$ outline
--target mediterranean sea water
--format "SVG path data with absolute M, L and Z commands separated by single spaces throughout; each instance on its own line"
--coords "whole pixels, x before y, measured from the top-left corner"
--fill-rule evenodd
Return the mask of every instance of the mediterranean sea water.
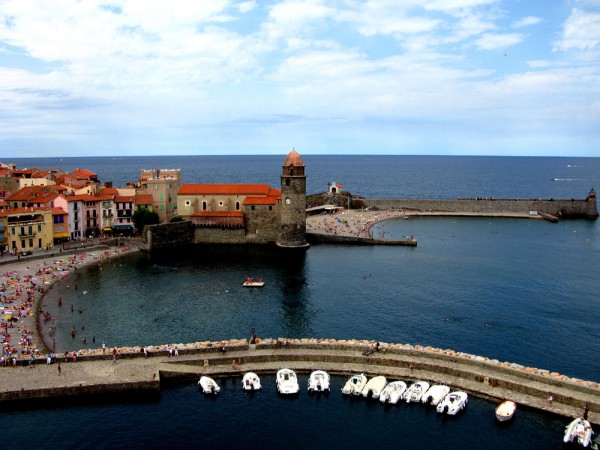
M 43 307 L 57 314 L 56 351 L 83 348 L 82 337 L 113 345 L 151 345 L 248 337 L 254 327 L 259 337 L 318 337 L 410 343 L 458 350 L 598 381 L 600 377 L 600 309 L 598 267 L 600 260 L 600 221 L 581 220 L 552 223 L 531 220 L 474 218 L 414 218 L 382 222 L 387 237 L 415 235 L 419 247 L 365 247 L 316 245 L 297 258 L 266 247 L 206 246 L 176 255 L 135 255 L 82 271 L 48 291 Z M 502 427 L 495 422 L 492 403 L 472 398 L 462 415 L 448 420 L 417 404 L 384 408 L 381 404 L 340 397 L 344 378 L 334 376 L 332 394 L 320 398 L 303 393 L 293 400 L 278 398 L 273 377 L 263 376 L 263 391 L 248 397 L 239 389 L 240 378 L 222 379 L 223 391 L 216 400 L 201 396 L 194 385 L 173 386 L 152 399 L 126 398 L 104 402 L 48 402 L 40 407 L 12 406 L 0 413 L 3 429 L 25 431 L 4 435 L 6 445 L 77 448 L 190 448 L 362 448 L 367 446 L 411 448 L 457 445 L 467 448 L 560 448 L 566 419 L 521 408 L 512 422 Z M 468 197 L 525 198 L 584 198 L 592 187 L 600 186 L 600 158 L 425 157 L 417 156 L 307 156 L 303 156 L 308 178 L 308 193 L 323 192 L 332 180 L 354 194 L 374 198 L 447 198 Z M 182 168 L 184 182 L 269 183 L 277 188 L 284 156 L 73 158 L 13 161 L 20 166 L 71 170 L 77 166 L 97 172 L 101 181 L 112 180 L 116 186 L 137 178 L 141 168 Z M 241 284 L 247 275 L 263 277 L 267 285 L 261 290 L 244 290 Z M 69 330 L 85 325 L 74 340 Z M 57 306 L 56 297 L 63 296 L 63 308 Z

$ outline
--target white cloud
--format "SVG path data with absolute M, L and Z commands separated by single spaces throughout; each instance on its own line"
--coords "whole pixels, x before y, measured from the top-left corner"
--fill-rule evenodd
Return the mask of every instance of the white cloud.
M 523 37 L 521 34 L 517 33 L 500 34 L 484 33 L 480 38 L 475 41 L 477 47 L 482 50 L 491 50 L 504 49 L 511 46 L 515 45 L 522 41 Z
M 460 10 L 468 8 L 472 8 L 494 4 L 499 2 L 499 0 L 431 0 L 425 3 L 425 8 L 431 10 L 447 11 L 454 10 Z
M 511 25 L 515 28 L 519 28 L 523 27 L 537 24 L 541 22 L 542 20 L 541 18 L 533 16 L 527 16 L 515 22 Z
M 555 44 L 555 50 L 567 51 L 572 49 L 581 50 L 590 50 L 596 48 L 600 43 L 600 13 L 596 12 L 590 12 L 575 8 L 567 20 L 564 25 L 562 38 Z
M 550 61 L 546 60 L 530 60 L 532 61 L 527 61 L 527 65 L 532 68 L 545 68 L 551 66 L 552 64 Z

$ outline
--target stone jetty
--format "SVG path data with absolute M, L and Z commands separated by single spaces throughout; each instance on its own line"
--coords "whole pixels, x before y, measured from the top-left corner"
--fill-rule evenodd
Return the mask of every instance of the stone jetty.
M 244 372 L 252 371 L 261 374 L 273 374 L 284 366 L 303 373 L 318 369 L 345 376 L 355 373 L 364 373 L 370 376 L 385 375 L 388 379 L 425 380 L 438 384 L 445 384 L 476 396 L 492 400 L 513 399 L 519 404 L 567 417 L 577 417 L 581 415 L 587 402 L 589 409 L 589 421 L 600 425 L 600 383 L 571 378 L 557 373 L 454 351 L 416 345 L 381 343 L 370 341 L 320 339 L 280 339 L 257 339 L 256 344 L 249 344 L 247 340 L 235 340 L 145 347 L 126 347 L 117 349 L 117 359 L 113 361 L 112 349 L 81 350 L 76 361 L 69 355 L 66 363 L 64 357 L 58 357 L 49 365 L 45 359 L 37 359 L 31 364 L 22 360 L 18 366 L 0 368 L 0 402 L 40 398 L 127 392 L 159 392 L 163 383 L 175 380 L 197 380 L 203 374 L 219 377 L 241 377 Z

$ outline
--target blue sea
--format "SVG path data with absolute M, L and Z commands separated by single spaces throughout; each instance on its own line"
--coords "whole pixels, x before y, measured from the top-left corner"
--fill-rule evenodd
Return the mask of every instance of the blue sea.
M 83 347 L 82 337 L 113 345 L 151 345 L 248 337 L 254 327 L 259 337 L 316 337 L 410 343 L 451 349 L 546 369 L 579 378 L 600 381 L 600 309 L 598 267 L 600 260 L 600 220 L 550 222 L 519 219 L 459 218 L 412 218 L 381 223 L 387 237 L 415 235 L 419 247 L 367 247 L 316 245 L 295 258 L 268 247 L 204 246 L 178 255 L 134 255 L 105 265 L 102 271 L 92 266 L 49 290 L 43 306 L 57 315 L 56 350 L 60 352 Z M 263 377 L 263 391 L 250 396 L 240 390 L 240 378 L 223 379 L 222 395 L 212 400 L 199 394 L 195 385 L 172 385 L 153 398 L 121 397 L 117 399 L 47 402 L 34 406 L 9 406 L 0 413 L 3 429 L 25 431 L 4 435 L 5 444 L 31 448 L 168 448 L 355 448 L 374 447 L 427 448 L 460 444 L 463 448 L 561 448 L 566 419 L 522 408 L 513 422 L 499 426 L 494 420 L 493 403 L 473 398 L 462 415 L 449 419 L 419 405 L 403 405 L 391 408 L 375 403 L 340 397 L 344 377 L 334 377 L 332 393 L 322 398 L 303 393 L 293 400 L 277 397 L 273 377 Z M 451 157 L 447 156 L 327 156 L 305 155 L 308 193 L 324 192 L 333 180 L 355 195 L 373 198 L 439 198 L 476 197 L 517 198 L 585 198 L 591 188 L 600 186 L 600 158 Z M 182 168 L 184 183 L 269 183 L 277 188 L 284 156 L 217 156 L 23 159 L 10 161 L 21 167 L 90 169 L 117 187 L 137 178 L 141 168 Z M 244 290 L 240 285 L 247 275 L 260 276 L 268 282 L 263 290 Z M 86 328 L 73 340 L 69 330 Z M 63 297 L 63 308 L 57 307 L 56 297 Z

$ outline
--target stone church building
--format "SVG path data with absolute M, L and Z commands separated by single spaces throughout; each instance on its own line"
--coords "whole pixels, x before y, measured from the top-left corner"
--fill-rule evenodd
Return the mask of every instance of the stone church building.
M 170 224 L 154 226 L 148 231 L 146 238 L 151 248 L 163 247 L 166 240 L 175 245 L 173 233 L 167 231 L 175 225 L 180 229 L 181 238 L 196 244 L 208 243 L 217 244 L 275 244 L 282 248 L 307 248 L 306 233 L 306 181 L 305 166 L 299 153 L 294 149 L 285 158 L 280 176 L 281 184 L 280 189 L 273 188 L 268 184 L 182 184 L 177 194 L 177 214 L 186 221 L 180 224 Z

